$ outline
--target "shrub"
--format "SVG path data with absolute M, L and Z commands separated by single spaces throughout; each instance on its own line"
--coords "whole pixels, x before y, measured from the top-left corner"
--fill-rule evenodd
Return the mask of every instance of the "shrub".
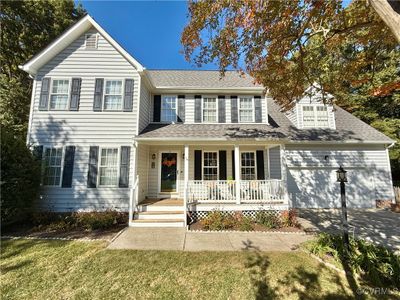
M 253 229 L 254 223 L 252 219 L 248 217 L 243 217 L 241 221 L 238 225 L 238 229 L 241 231 L 252 231 Z
M 281 212 L 280 217 L 280 221 L 282 226 L 287 227 L 296 227 L 298 226 L 297 215 L 296 211 L 293 209 L 289 209 L 291 210 L 285 210 Z
M 265 226 L 267 228 L 271 229 L 280 227 L 280 221 L 279 219 L 274 213 L 266 211 L 258 211 L 256 215 L 256 222 L 261 225 Z
M 35 200 L 37 200 L 39 195 L 41 174 L 40 169 L 40 162 L 36 160 L 25 144 L 25 140 L 11 133 L 11 131 L 3 127 L 1 131 L 1 180 L 0 184 L 1 188 L 1 215 L 2 225 L 5 225 L 17 222 L 25 221 L 28 217 L 32 209 Z
M 350 252 L 348 256 L 341 236 L 322 233 L 317 238 L 306 245 L 306 249 L 312 253 L 320 257 L 331 256 L 338 263 L 346 262 L 352 270 L 366 279 L 376 286 L 391 286 L 396 287 L 400 286 L 400 256 L 386 248 L 378 246 L 363 240 L 350 238 Z
M 84 228 L 88 230 L 105 229 L 110 228 L 119 223 L 123 223 L 122 218 L 121 218 L 124 214 L 112 210 L 108 210 L 104 212 L 79 212 L 74 214 L 78 226 Z
M 230 229 L 234 227 L 235 223 L 233 216 L 226 214 L 221 213 L 223 212 L 217 211 L 213 211 L 208 214 L 206 218 L 201 221 L 202 224 L 206 230 L 221 230 Z

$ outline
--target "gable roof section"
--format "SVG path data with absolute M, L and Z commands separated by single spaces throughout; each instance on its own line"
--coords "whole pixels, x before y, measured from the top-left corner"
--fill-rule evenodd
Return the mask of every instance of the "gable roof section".
M 203 70 L 145 70 L 151 83 L 154 88 L 162 90 L 163 89 L 174 89 L 197 90 L 205 89 L 209 90 L 216 89 L 214 90 L 224 89 L 250 91 L 254 90 L 261 91 L 265 90 L 263 86 L 255 83 L 253 78 L 247 74 L 242 75 L 235 71 L 226 71 L 224 77 L 221 77 L 220 72 L 217 70 L 201 71 Z
M 27 72 L 32 75 L 35 75 L 39 69 L 64 49 L 88 30 L 93 27 L 122 55 L 126 60 L 136 68 L 138 72 L 142 72 L 145 68 L 136 60 L 105 31 L 90 15 L 86 15 L 74 25 L 68 29 L 59 37 L 40 52 L 19 68 Z

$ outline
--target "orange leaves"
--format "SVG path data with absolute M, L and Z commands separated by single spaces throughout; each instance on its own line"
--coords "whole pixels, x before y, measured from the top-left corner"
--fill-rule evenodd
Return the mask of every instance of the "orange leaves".
M 377 97 L 383 97 L 387 96 L 396 90 L 400 90 L 400 81 L 396 81 L 398 82 L 391 82 L 374 89 L 370 92 L 371 95 Z

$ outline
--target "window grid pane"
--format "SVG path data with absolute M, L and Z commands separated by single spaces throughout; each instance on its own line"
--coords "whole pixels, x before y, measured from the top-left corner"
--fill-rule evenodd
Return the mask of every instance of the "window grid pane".
M 254 111 L 253 110 L 253 102 L 252 98 L 244 97 L 239 99 L 239 122 L 253 122 Z
M 303 126 L 306 127 L 313 127 L 315 126 L 315 122 L 314 107 L 312 106 L 303 106 Z
M 45 163 L 44 173 L 43 184 L 47 186 L 57 186 L 60 184 L 61 172 L 62 152 L 62 148 L 47 148 L 45 152 L 45 156 L 44 165 Z
M 204 98 L 203 101 L 203 122 L 217 122 L 217 105 L 216 98 Z
M 176 102 L 176 97 L 172 96 L 168 97 L 164 97 L 162 98 L 161 109 L 161 121 L 164 122 L 176 122 L 177 118 L 176 109 L 177 109 Z
M 105 86 L 104 105 L 104 109 L 107 110 L 122 110 L 122 80 L 106 80 Z
M 52 86 L 50 98 L 50 109 L 53 110 L 66 110 L 68 107 L 68 98 L 69 84 L 69 80 L 61 80 L 57 79 L 52 81 Z
M 102 149 L 101 153 L 100 164 L 100 169 L 99 171 L 100 175 L 100 179 L 99 186 L 116 186 L 118 182 L 118 148 L 109 148 L 107 149 Z
M 206 180 L 218 180 L 218 157 L 217 152 L 204 152 L 203 158 L 204 160 L 204 174 L 203 179 Z
M 325 106 L 317 106 L 317 112 L 316 110 L 317 118 L 317 126 L 320 127 L 328 127 L 328 116 L 327 107 Z
M 255 160 L 255 156 L 254 152 L 244 152 L 242 153 L 241 154 L 241 179 L 244 180 L 256 180 L 256 171 Z

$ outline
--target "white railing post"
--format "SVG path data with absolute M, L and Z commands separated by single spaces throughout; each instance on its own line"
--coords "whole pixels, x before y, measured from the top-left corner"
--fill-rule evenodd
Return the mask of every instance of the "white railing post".
M 284 193 L 284 199 L 285 204 L 288 204 L 289 202 L 289 198 L 287 180 L 287 169 L 286 156 L 285 145 L 281 144 L 280 147 L 281 166 L 281 177 L 283 185 Z
M 187 225 L 187 210 L 188 192 L 189 172 L 189 147 L 190 146 L 186 145 L 184 147 L 184 222 L 185 228 Z
M 235 168 L 234 173 L 235 171 L 236 189 L 236 204 L 240 204 L 241 202 L 241 195 L 240 190 L 241 192 L 240 175 L 241 177 L 240 170 L 240 162 L 241 164 L 240 155 L 240 150 L 239 145 L 235 145 L 234 148 L 235 164 Z
M 137 205 L 138 193 L 139 176 L 138 174 L 130 190 L 129 209 L 129 221 L 130 223 L 133 219 L 133 214 Z

